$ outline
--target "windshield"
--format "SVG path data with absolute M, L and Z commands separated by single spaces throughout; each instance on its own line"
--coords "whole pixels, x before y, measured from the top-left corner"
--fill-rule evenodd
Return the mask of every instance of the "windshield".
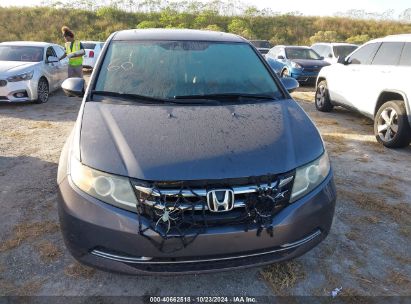
M 17 46 L 0 46 L 0 61 L 12 61 L 35 62 L 39 62 L 43 60 L 43 51 L 44 51 L 42 47 Z
M 113 41 L 110 45 L 101 67 L 95 87 L 95 91 L 106 91 L 127 94 L 134 94 L 157 98 L 168 99 L 176 97 L 217 94 L 254 94 L 277 97 L 283 96 L 269 72 L 250 46 L 245 43 L 229 43 L 186 41 Z
M 81 42 L 82 45 L 84 49 L 89 49 L 93 50 L 95 48 L 96 44 L 94 43 Z
M 270 43 L 268 41 L 260 40 L 256 41 L 251 41 L 252 44 L 257 48 L 271 48 Z
M 340 46 L 333 46 L 333 48 L 334 54 L 336 58 L 341 57 L 345 57 L 349 55 L 351 53 L 356 49 L 358 48 L 358 46 L 350 45 L 342 45 Z
M 307 48 L 285 48 L 286 56 L 289 59 L 303 59 L 316 60 L 320 60 L 321 58 L 314 50 Z

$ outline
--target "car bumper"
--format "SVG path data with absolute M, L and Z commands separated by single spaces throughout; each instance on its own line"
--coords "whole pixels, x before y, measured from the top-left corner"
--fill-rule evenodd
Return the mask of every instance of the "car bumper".
M 0 102 L 22 102 L 36 100 L 37 98 L 37 91 L 38 81 L 31 79 L 32 80 L 13 82 L 9 82 L 4 86 L 0 86 Z M 19 93 L 23 93 L 25 97 L 18 97 L 15 95 Z
M 93 58 L 83 57 L 83 67 L 90 68 L 94 68 L 96 60 L 96 59 Z
M 66 245 L 73 256 L 82 263 L 102 269 L 130 274 L 149 273 L 163 274 L 184 273 L 195 273 L 258 266 L 291 259 L 300 256 L 314 247 L 326 237 L 330 229 L 334 213 L 336 193 L 331 172 L 328 177 L 320 186 L 304 197 L 285 208 L 274 217 L 273 224 L 273 238 L 267 232 L 257 236 L 255 230 L 244 231 L 243 227 L 225 227 L 209 228 L 206 233 L 198 235 L 193 243 L 183 249 L 173 253 L 162 253 L 147 238 L 139 234 L 139 224 L 135 213 L 123 210 L 107 204 L 93 198 L 76 188 L 68 176 L 59 184 L 59 213 L 61 228 Z M 170 238 L 171 242 L 180 240 Z
M 314 83 L 316 80 L 318 76 L 319 72 L 310 72 L 296 71 L 292 70 L 290 76 L 294 78 L 298 81 L 302 83 Z

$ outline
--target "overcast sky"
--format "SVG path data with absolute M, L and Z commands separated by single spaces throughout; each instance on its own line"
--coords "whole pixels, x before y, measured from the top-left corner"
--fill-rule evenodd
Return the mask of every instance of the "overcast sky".
M 259 9 L 270 8 L 274 11 L 279 12 L 299 11 L 305 15 L 332 15 L 337 12 L 344 12 L 350 9 L 363 9 L 369 12 L 376 12 L 381 13 L 393 8 L 395 17 L 407 8 L 411 8 L 411 0 L 405 0 L 344 0 L 340 1 L 308 0 L 254 0 L 252 1 L 246 0 L 242 2 L 257 6 Z M 39 5 L 42 0 L 0 0 L 0 6 L 21 5 Z

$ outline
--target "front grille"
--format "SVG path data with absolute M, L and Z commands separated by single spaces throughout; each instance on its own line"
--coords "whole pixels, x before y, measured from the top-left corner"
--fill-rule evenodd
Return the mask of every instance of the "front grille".
M 7 81 L 5 80 L 0 80 L 0 87 L 3 87 L 7 85 Z
M 319 72 L 321 68 L 304 68 L 303 71 L 306 72 Z
M 246 231 L 250 229 L 257 229 L 258 236 L 265 230 L 272 235 L 272 221 L 274 216 L 289 204 L 293 179 L 293 173 L 274 176 L 265 176 L 257 178 L 199 182 L 195 181 L 173 182 L 165 182 L 161 183 L 132 181 L 138 201 L 137 212 L 140 225 L 140 233 L 153 241 L 153 232 L 165 240 L 172 238 L 179 238 L 183 241 L 182 248 L 186 247 L 198 235 L 206 232 L 208 228 L 227 226 L 241 226 Z M 162 250 L 164 244 L 157 244 Z M 234 201 L 230 198 L 233 193 Z

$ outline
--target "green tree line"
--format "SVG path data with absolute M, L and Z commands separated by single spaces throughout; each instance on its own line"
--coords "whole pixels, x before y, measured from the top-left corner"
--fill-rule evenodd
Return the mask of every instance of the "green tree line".
M 62 39 L 60 30 L 62 25 L 68 25 L 75 33 L 77 38 L 83 40 L 97 40 L 104 41 L 114 31 L 133 28 L 185 28 L 214 30 L 235 33 L 249 39 L 261 39 L 268 40 L 273 44 L 286 44 L 309 45 L 314 42 L 325 41 L 350 42 L 360 44 L 374 38 L 381 37 L 391 34 L 406 33 L 411 33 L 411 23 L 388 20 L 362 20 L 345 16 L 325 17 L 314 17 L 302 16 L 299 12 L 285 14 L 281 14 L 268 10 L 259 10 L 254 7 L 243 7 L 239 14 L 232 10 L 229 15 L 224 13 L 223 1 L 215 1 L 205 5 L 200 2 L 190 2 L 184 1 L 179 4 L 174 3 L 165 5 L 163 1 L 155 0 L 145 1 L 145 6 L 136 6 L 136 2 L 132 0 L 122 0 L 120 5 L 110 3 L 106 5 L 96 6 L 85 0 L 72 1 L 69 7 L 60 2 L 51 2 L 44 6 L 32 7 L 0 7 L 0 41 L 26 40 L 62 43 Z

